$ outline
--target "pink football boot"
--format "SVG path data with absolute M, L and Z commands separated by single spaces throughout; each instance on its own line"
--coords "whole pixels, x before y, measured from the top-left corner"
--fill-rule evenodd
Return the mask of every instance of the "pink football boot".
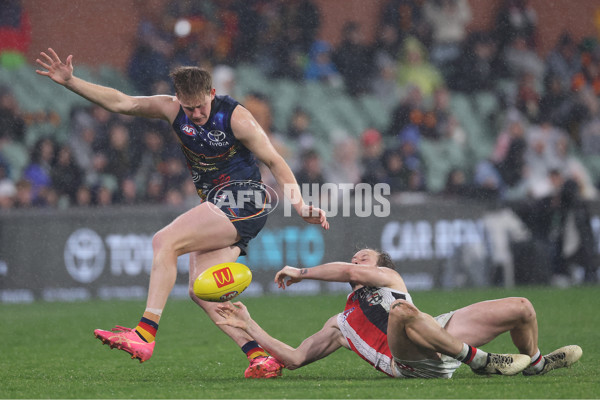
M 102 344 L 107 344 L 111 349 L 114 348 L 128 352 L 131 356 L 132 359 L 137 358 L 141 363 L 148 360 L 152 356 L 155 345 L 155 342 L 148 343 L 142 340 L 135 331 L 134 329 L 123 327 L 118 325 L 110 331 L 98 329 L 94 330 L 94 335 L 104 343 Z
M 260 356 L 250 360 L 250 366 L 246 370 L 244 374 L 245 378 L 261 379 L 274 378 L 281 376 L 284 365 L 271 356 Z

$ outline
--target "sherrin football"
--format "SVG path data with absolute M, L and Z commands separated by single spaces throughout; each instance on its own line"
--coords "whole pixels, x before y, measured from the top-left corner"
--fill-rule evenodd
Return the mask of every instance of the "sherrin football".
M 193 289 L 197 297 L 203 300 L 215 302 L 225 302 L 231 300 L 240 294 L 248 287 L 252 280 L 252 274 L 249 268 L 243 264 L 239 263 L 228 262 L 219 264 L 209 268 L 200 274 L 194 282 Z

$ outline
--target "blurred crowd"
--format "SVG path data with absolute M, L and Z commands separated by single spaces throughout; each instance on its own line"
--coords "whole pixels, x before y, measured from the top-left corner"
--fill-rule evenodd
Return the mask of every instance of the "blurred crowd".
M 140 94 L 172 93 L 168 72 L 176 65 L 200 65 L 212 71 L 218 94 L 235 94 L 235 70 L 241 64 L 254 64 L 267 78 L 286 78 L 297 82 L 316 81 L 342 89 L 351 97 L 374 96 L 392 108 L 390 123 L 386 130 L 367 129 L 359 135 L 333 133 L 328 137 L 333 151 L 327 159 L 316 149 L 321 138 L 311 133 L 311 114 L 301 108 L 295 109 L 285 132 L 273 131 L 272 98 L 255 91 L 239 99 L 253 114 L 295 170 L 299 183 L 389 183 L 393 194 L 415 193 L 487 200 L 537 200 L 557 195 L 565 182 L 575 181 L 578 199 L 596 199 L 598 182 L 575 154 L 600 155 L 600 46 L 592 37 L 577 42 L 567 33 L 562 34 L 550 54 L 540 54 L 536 44 L 538 23 L 535 10 L 524 0 L 505 0 L 497 12 L 493 31 L 475 32 L 467 30 L 472 18 L 468 0 L 388 0 L 382 8 L 374 40 L 368 41 L 359 20 L 347 22 L 342 28 L 340 42 L 335 46 L 317 37 L 322 20 L 319 9 L 311 0 L 263 1 L 228 0 L 195 2 L 172 0 L 162 10 L 144 9 L 127 73 L 130 81 Z M 72 109 L 67 140 L 62 142 L 49 135 L 28 146 L 28 164 L 17 171 L 6 151 L 0 151 L 0 208 L 57 207 L 150 204 L 195 205 L 198 201 L 188 172 L 168 124 L 113 115 L 90 104 Z M 493 152 L 483 159 L 449 170 L 443 190 L 431 190 L 426 179 L 428 167 L 421 153 L 422 141 L 448 141 L 459 148 L 467 148 L 469 138 L 461 121 L 450 106 L 454 95 L 472 96 L 488 92 L 501 103 L 488 136 L 495 137 Z M 13 142 L 24 144 L 31 115 L 22 112 L 9 87 L 0 88 L 0 150 Z

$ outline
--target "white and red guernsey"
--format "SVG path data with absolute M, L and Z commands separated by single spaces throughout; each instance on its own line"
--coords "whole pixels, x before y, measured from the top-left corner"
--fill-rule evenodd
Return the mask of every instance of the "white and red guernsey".
M 388 288 L 368 287 L 362 287 L 349 294 L 345 309 L 343 313 L 338 314 L 337 320 L 339 328 L 353 351 L 376 368 L 390 376 L 394 376 L 391 367 L 392 355 L 387 342 L 387 330 L 390 306 L 398 299 L 404 299 L 412 304 L 412 299 L 409 294 Z

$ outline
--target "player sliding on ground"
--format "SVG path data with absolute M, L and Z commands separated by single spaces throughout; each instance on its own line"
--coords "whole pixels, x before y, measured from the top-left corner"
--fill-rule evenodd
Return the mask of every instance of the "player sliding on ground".
M 149 118 L 163 119 L 170 123 L 184 155 L 202 203 L 181 215 L 153 236 L 153 259 L 146 308 L 138 325 L 133 329 L 118 326 L 111 331 L 97 329 L 94 333 L 104 343 L 125 351 L 142 362 L 148 360 L 152 355 L 160 318 L 177 276 L 177 256 L 190 253 L 190 296 L 213 320 L 220 319 L 215 304 L 203 301 L 194 295 L 192 287 L 194 280 L 202 271 L 216 264 L 236 261 L 239 255 L 244 255 L 249 241 L 257 235 L 266 222 L 265 203 L 246 201 L 240 204 L 236 197 L 267 200 L 268 195 L 261 180 L 256 157 L 268 167 L 280 186 L 284 187 L 295 210 L 307 222 L 320 225 L 325 229 L 330 228 L 324 212 L 304 203 L 294 175 L 287 164 L 274 148 L 264 131 L 248 110 L 231 97 L 216 95 L 210 73 L 196 67 L 179 67 L 171 73 L 176 95 L 130 96 L 114 89 L 93 84 L 74 76 L 71 54 L 63 63 L 55 51 L 50 49 L 35 61 L 44 69 L 36 72 L 112 112 Z M 222 325 L 222 330 L 240 346 L 251 362 L 244 375 L 253 379 L 280 375 L 281 365 L 271 357 L 244 331 Z M 227 192 L 217 190 L 223 188 L 227 185 Z M 234 197 L 227 201 L 223 196 Z
M 388 255 L 369 249 L 362 249 L 354 255 L 351 263 L 338 262 L 300 269 L 287 266 L 276 274 L 275 282 L 282 288 L 309 279 L 350 283 L 353 292 L 349 294 L 344 311 L 330 318 L 321 330 L 303 341 L 296 349 L 270 336 L 254 321 L 242 303 L 220 305 L 219 312 L 224 319 L 216 324 L 243 329 L 289 369 L 295 369 L 325 357 L 341 347 L 352 350 L 378 370 L 392 377 L 450 378 L 461 363 L 468 364 L 476 374 L 515 375 L 522 371 L 524 375 L 540 375 L 557 368 L 568 367 L 582 357 L 581 347 L 574 345 L 563 347 L 545 356 L 541 355 L 538 345 L 538 329 L 535 309 L 526 298 L 507 298 L 476 303 L 434 318 L 418 309 L 413 303 L 402 278 L 396 271 Z M 511 337 L 520 354 L 499 354 L 487 353 L 478 348 L 505 332 L 510 332 Z

